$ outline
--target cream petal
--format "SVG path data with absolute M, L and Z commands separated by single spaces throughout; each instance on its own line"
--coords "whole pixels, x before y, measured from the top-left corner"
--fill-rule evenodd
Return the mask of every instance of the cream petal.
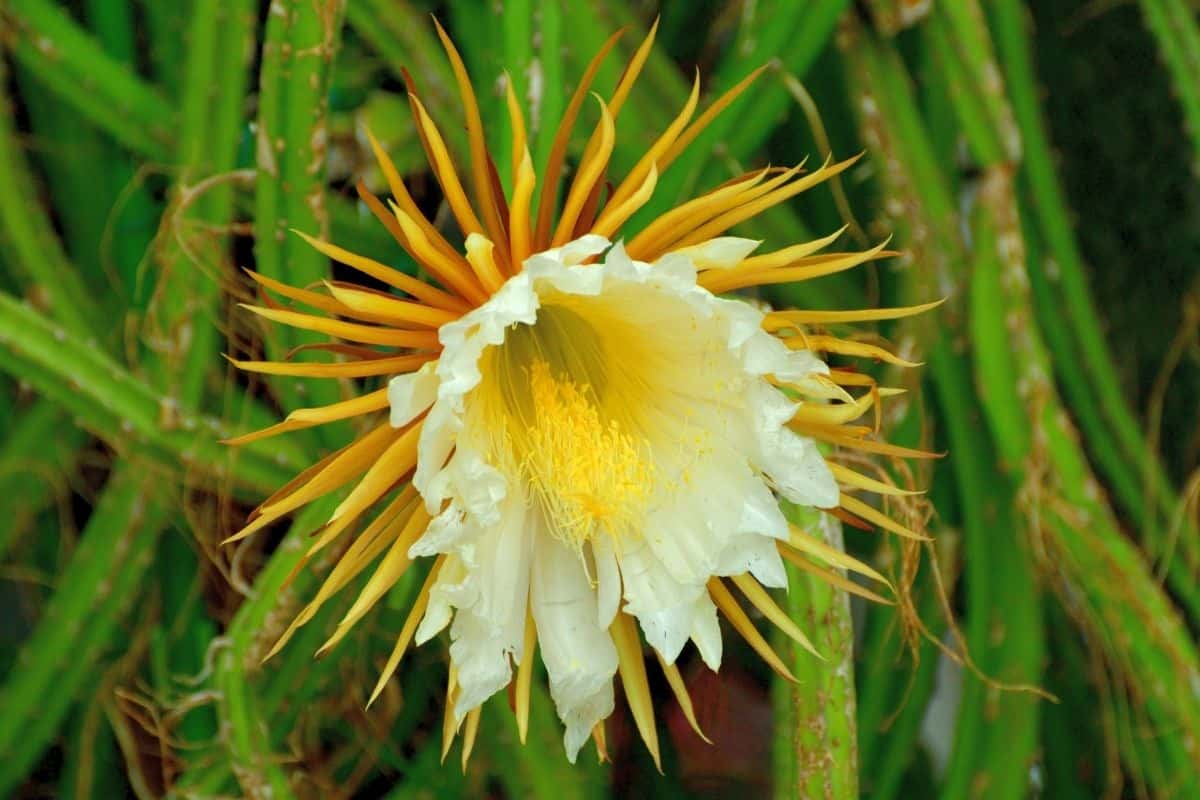
M 743 505 L 756 486 L 762 490 L 762 482 L 746 464 L 746 456 L 715 440 L 705 445 L 710 452 L 709 457 L 700 463 L 677 466 L 665 479 L 674 487 L 668 501 L 648 515 L 642 538 L 674 580 L 684 585 L 703 585 L 713 573 L 717 558 L 727 539 L 739 530 L 744 514 Z M 672 464 L 670 450 L 656 447 L 655 456 L 660 466 Z
M 832 508 L 838 506 L 840 494 L 836 481 L 816 443 L 811 440 L 796 435 L 787 430 L 775 432 L 773 444 L 761 465 L 764 471 L 770 476 L 777 491 L 786 499 L 794 504 L 819 508 Z
M 744 301 L 713 297 L 711 303 L 714 311 L 725 323 L 727 327 L 726 340 L 728 349 L 736 355 L 747 342 L 766 336 L 773 339 L 761 329 L 763 313 Z M 763 372 L 751 372 L 760 376 Z
M 393 377 L 388 384 L 388 397 L 390 409 L 389 421 L 392 427 L 399 428 L 408 424 L 433 404 L 436 399 L 439 384 L 435 362 L 429 362 L 422 366 L 417 372 Z
M 463 426 L 461 415 L 450 406 L 439 402 L 435 402 L 425 420 L 418 440 L 417 463 L 413 478 L 413 484 L 424 499 L 427 511 L 432 514 L 438 513 L 444 500 L 448 497 L 445 486 L 435 487 L 431 485 L 446 463 L 455 446 L 458 434 Z
M 529 274 L 521 273 L 509 280 L 488 301 L 455 321 L 442 326 L 439 330 L 439 339 L 443 346 L 443 351 L 437 362 L 437 373 L 440 379 L 438 398 L 460 405 L 463 396 L 478 384 L 482 376 L 479 369 L 479 359 L 485 348 L 503 343 L 506 330 L 514 324 L 534 324 L 540 303 Z
M 621 571 L 627 604 L 626 612 L 638 619 L 646 641 L 659 652 L 668 663 L 673 663 L 692 631 L 693 604 L 697 596 L 703 594 L 707 573 L 697 583 L 687 584 L 677 580 L 645 542 L 629 544 L 620 554 Z
M 736 266 L 760 245 L 762 241 L 736 237 L 717 237 L 700 244 L 674 251 L 674 253 L 688 256 L 698 269 L 726 269 Z
M 738 528 L 738 533 L 755 533 L 781 540 L 787 540 L 789 536 L 788 522 L 780 510 L 778 502 L 770 490 L 760 478 L 746 482 L 742 501 L 741 518 Z
M 558 251 L 561 263 L 571 266 L 578 264 L 591 257 L 601 253 L 610 246 L 609 239 L 596 234 L 587 234 L 561 247 Z
M 749 572 L 764 586 L 775 588 L 783 588 L 787 586 L 787 575 L 781 558 L 778 551 L 775 539 L 755 534 L 743 534 L 731 538 L 718 558 L 718 563 L 715 574 L 723 576 L 738 575 Z
M 756 429 L 757 451 L 754 463 L 771 479 L 773 486 L 784 498 L 796 504 L 828 509 L 837 505 L 840 494 L 835 480 L 819 449 L 814 441 L 796 434 L 785 426 L 793 414 L 795 406 L 769 385 L 752 386 L 748 394 L 756 411 Z
M 425 531 L 411 546 L 408 554 L 410 558 L 426 557 L 449 551 L 456 546 L 466 537 L 478 535 L 478 528 L 467 519 L 464 509 L 458 504 L 452 502 L 438 515 L 431 520 Z
M 454 714 L 458 721 L 510 682 L 512 659 L 521 659 L 532 556 L 532 541 L 524 501 L 517 497 L 504 503 L 504 511 L 499 522 L 476 540 L 470 569 L 472 582 L 475 586 L 472 602 L 457 609 L 451 631 L 450 657 L 457 671 L 459 691 Z
M 429 490 L 432 495 L 450 499 L 457 503 L 481 525 L 492 525 L 498 520 L 499 508 L 507 493 L 508 480 L 503 473 L 483 459 L 480 449 L 469 446 L 460 438 L 458 447 L 444 469 L 430 481 Z
M 437 635 L 450 622 L 452 615 L 452 597 L 461 590 L 466 579 L 466 570 L 460 559 L 453 556 L 448 556 L 435 582 L 430 589 L 428 606 L 415 634 L 415 644 L 420 645 Z
M 691 638 L 698 650 L 704 663 L 714 672 L 719 670 L 722 658 L 723 644 L 716 608 L 706 591 L 695 603 L 695 612 L 692 618 L 693 623 Z
M 613 710 L 612 679 L 618 664 L 616 649 L 607 630 L 599 626 L 596 593 L 591 587 L 578 554 L 555 539 L 543 529 L 536 533 L 530 596 L 543 660 L 547 669 L 551 694 L 560 717 L 566 728 L 563 744 L 572 763 L 597 722 L 607 717 Z
M 774 366 L 771 373 L 780 380 L 792 383 L 805 383 L 814 375 L 829 375 L 829 366 L 811 351 L 807 350 L 788 350 L 785 345 L 786 352 L 780 360 L 780 364 Z
M 651 266 L 642 262 L 632 262 L 633 268 L 639 282 L 647 282 L 689 302 L 695 311 L 703 312 L 713 296 L 696 285 L 696 265 L 688 256 L 677 253 L 671 253 L 662 257 Z

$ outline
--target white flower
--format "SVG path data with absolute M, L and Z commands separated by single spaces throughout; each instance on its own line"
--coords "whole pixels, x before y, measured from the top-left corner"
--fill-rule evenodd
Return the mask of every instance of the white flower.
M 644 638 L 670 664 L 691 638 L 713 670 L 719 666 L 720 648 L 709 579 L 751 573 L 763 586 L 784 587 L 787 581 L 776 543 L 790 535 L 773 492 L 799 505 L 836 507 L 838 487 L 816 444 L 786 428 L 798 405 L 768 380 L 777 374 L 805 378 L 829 373 L 825 364 L 808 351 L 790 349 L 762 329 L 763 313 L 743 301 L 718 298 L 696 283 L 695 252 L 672 253 L 651 264 L 631 260 L 621 244 L 589 236 L 534 256 L 485 303 L 439 330 L 443 352 L 435 366 L 390 380 L 391 424 L 404 425 L 426 410 L 413 481 L 434 521 L 410 550 L 411 558 L 445 553 L 453 569 L 443 569 L 417 640 L 432 636 L 453 617 L 451 655 L 459 687 L 453 713 L 458 720 L 511 681 L 510 660 L 521 660 L 526 603 L 532 613 L 571 760 L 594 726 L 611 712 L 617 653 L 608 629 L 619 608 L 639 621 Z M 744 257 L 757 243 L 726 238 L 720 245 Z
M 670 209 L 614 245 L 610 241 L 652 197 L 658 176 L 714 116 L 696 117 L 698 86 L 676 118 L 611 192 L 602 192 L 616 135 L 615 114 L 644 62 L 635 56 L 566 184 L 560 186 L 572 125 L 591 78 L 582 81 L 538 181 L 526 143 L 524 120 L 510 86 L 512 187 L 505 195 L 497 183 L 477 104 L 460 57 L 443 34 L 463 100 L 470 154 L 470 197 L 433 118 L 413 96 L 421 141 L 464 242 L 460 248 L 422 213 L 392 162 L 368 134 L 392 193 L 391 208 L 364 192 L 363 199 L 430 279 L 422 280 L 328 242 L 305 238 L 318 250 L 396 291 L 330 282 L 322 294 L 251 274 L 262 287 L 321 314 L 268 305 L 247 307 L 269 320 L 335 337 L 336 361 L 233 362 L 243 369 L 277 375 L 389 382 L 336 404 L 292 411 L 282 422 L 231 441 L 238 443 L 337 420 L 372 420 L 351 444 L 325 457 L 265 501 L 230 542 L 251 535 L 322 496 L 353 485 L 304 554 L 308 560 L 344 535 L 353 537 L 318 591 L 275 644 L 274 653 L 333 596 L 374 567 L 322 651 L 338 644 L 415 562 L 430 568 L 370 699 L 380 695 L 407 649 L 450 629 L 445 748 L 462 727 L 464 762 L 470 756 L 483 701 L 511 683 L 520 739 L 526 738 L 533 661 L 540 650 L 572 760 L 590 734 L 604 756 L 604 720 L 614 709 L 614 675 L 620 678 L 639 734 L 659 759 L 642 639 L 650 645 L 685 716 L 700 730 L 676 660 L 690 640 L 706 665 L 717 670 L 722 658 L 721 616 L 782 676 L 792 676 L 729 589 L 730 585 L 782 632 L 811 650 L 807 638 L 767 591 L 787 586 L 783 560 L 848 591 L 882 599 L 829 568 L 885 580 L 870 567 L 787 523 L 779 499 L 916 536 L 850 492 L 904 493 L 825 457 L 817 445 L 894 456 L 926 455 L 878 441 L 871 426 L 853 424 L 893 391 L 850 369 L 831 370 L 817 352 L 905 363 L 878 346 L 830 335 L 818 326 L 909 316 L 930 306 L 860 311 L 766 311 L 725 295 L 738 289 L 808 280 L 889 256 L 882 245 L 863 252 L 826 253 L 838 234 L 753 256 L 759 242 L 726 235 L 733 227 L 851 167 L 853 159 L 813 169 L 756 170 Z M 714 103 L 722 109 L 748 86 L 752 75 Z

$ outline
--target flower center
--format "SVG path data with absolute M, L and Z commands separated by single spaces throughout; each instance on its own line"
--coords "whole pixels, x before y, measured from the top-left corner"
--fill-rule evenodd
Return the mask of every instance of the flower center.
M 577 312 L 557 305 L 542 306 L 535 326 L 517 326 L 508 332 L 504 344 L 493 351 L 491 370 L 495 388 L 499 391 L 507 436 L 503 444 L 531 490 L 531 500 L 539 504 L 554 535 L 578 548 L 600 533 L 618 538 L 637 529 L 653 486 L 654 473 L 645 441 L 619 420 L 632 418 L 628 393 L 620 391 L 620 380 L 606 360 L 603 344 L 594 327 Z

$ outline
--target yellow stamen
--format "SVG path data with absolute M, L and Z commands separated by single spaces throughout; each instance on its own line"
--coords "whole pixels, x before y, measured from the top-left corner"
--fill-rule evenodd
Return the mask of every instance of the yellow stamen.
M 566 379 L 552 375 L 546 361 L 536 359 L 530 367 L 529 386 L 532 408 L 537 410 L 533 424 L 523 435 L 524 444 L 518 445 L 523 468 L 557 536 L 578 549 L 599 532 L 616 537 L 633 530 L 650 495 L 653 470 L 637 442 L 614 420 L 604 423 L 588 393 L 589 387 L 580 387 Z

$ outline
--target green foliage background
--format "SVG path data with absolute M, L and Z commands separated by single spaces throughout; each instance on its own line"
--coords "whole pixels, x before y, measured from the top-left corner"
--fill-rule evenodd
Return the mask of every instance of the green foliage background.
M 1054 2 L 1050 0 L 706 0 L 668 3 L 504 0 L 437 4 L 372 0 L 249 0 L 0 0 L 0 562 L 0 793 L 23 797 L 591 797 L 775 792 L 778 797 L 1200 797 L 1200 539 L 1197 535 L 1200 254 L 1200 28 L 1189 0 Z M 870 240 L 890 234 L 907 255 L 875 270 L 778 290 L 776 304 L 842 308 L 947 299 L 934 313 L 878 332 L 928 366 L 879 378 L 910 389 L 886 420 L 892 440 L 950 452 L 895 479 L 930 489 L 944 608 L 928 552 L 913 589 L 927 632 L 909 653 L 895 608 L 854 604 L 856 653 L 846 660 L 846 629 L 823 628 L 830 662 L 788 652 L 802 684 L 771 687 L 761 666 L 735 648 L 719 682 L 691 672 L 699 714 L 720 746 L 709 752 L 679 731 L 665 692 L 659 711 L 665 775 L 633 744 L 623 711 L 612 721 L 615 766 L 566 765 L 549 697 L 535 691 L 531 743 L 522 750 L 502 696 L 488 706 L 471 766 L 439 765 L 444 643 L 413 653 L 379 706 L 364 713 L 364 699 L 421 576 L 406 578 L 367 624 L 321 661 L 310 657 L 340 611 L 336 603 L 265 666 L 260 657 L 315 584 L 321 567 L 280 588 L 328 502 L 235 552 L 218 546 L 256 502 L 350 434 L 348 426 L 306 431 L 232 452 L 216 441 L 352 388 L 247 380 L 231 372 L 219 353 L 280 353 L 303 340 L 253 325 L 232 304 L 249 292 L 238 265 L 302 285 L 328 276 L 331 265 L 283 230 L 295 226 L 405 267 L 403 255 L 354 201 L 353 179 L 378 183 L 358 131 L 370 124 L 421 195 L 437 203 L 403 99 L 400 67 L 407 66 L 458 155 L 466 151 L 452 82 L 426 13 L 443 19 L 468 61 L 498 148 L 506 146 L 498 77 L 506 66 L 523 97 L 538 96 L 538 120 L 556 120 L 586 61 L 615 27 L 630 26 L 617 51 L 627 57 L 657 12 L 663 14 L 658 46 L 619 126 L 616 163 L 630 166 L 681 105 L 695 67 L 710 98 L 764 62 L 773 68 L 663 176 L 651 213 L 748 168 L 828 154 L 796 83 L 808 89 L 835 156 L 868 151 L 842 188 Z M 824 188 L 744 228 L 778 247 L 843 225 L 834 196 Z M 787 608 L 808 627 L 845 619 L 843 605 L 797 575 Z M 847 547 L 897 575 L 902 563 L 877 535 L 854 533 Z M 938 640 L 970 653 L 976 670 L 939 666 Z M 538 162 L 553 135 L 543 123 L 533 137 Z M 1057 703 L 1000 683 L 1044 686 Z M 614 84 L 622 58 L 610 59 L 599 88 Z

